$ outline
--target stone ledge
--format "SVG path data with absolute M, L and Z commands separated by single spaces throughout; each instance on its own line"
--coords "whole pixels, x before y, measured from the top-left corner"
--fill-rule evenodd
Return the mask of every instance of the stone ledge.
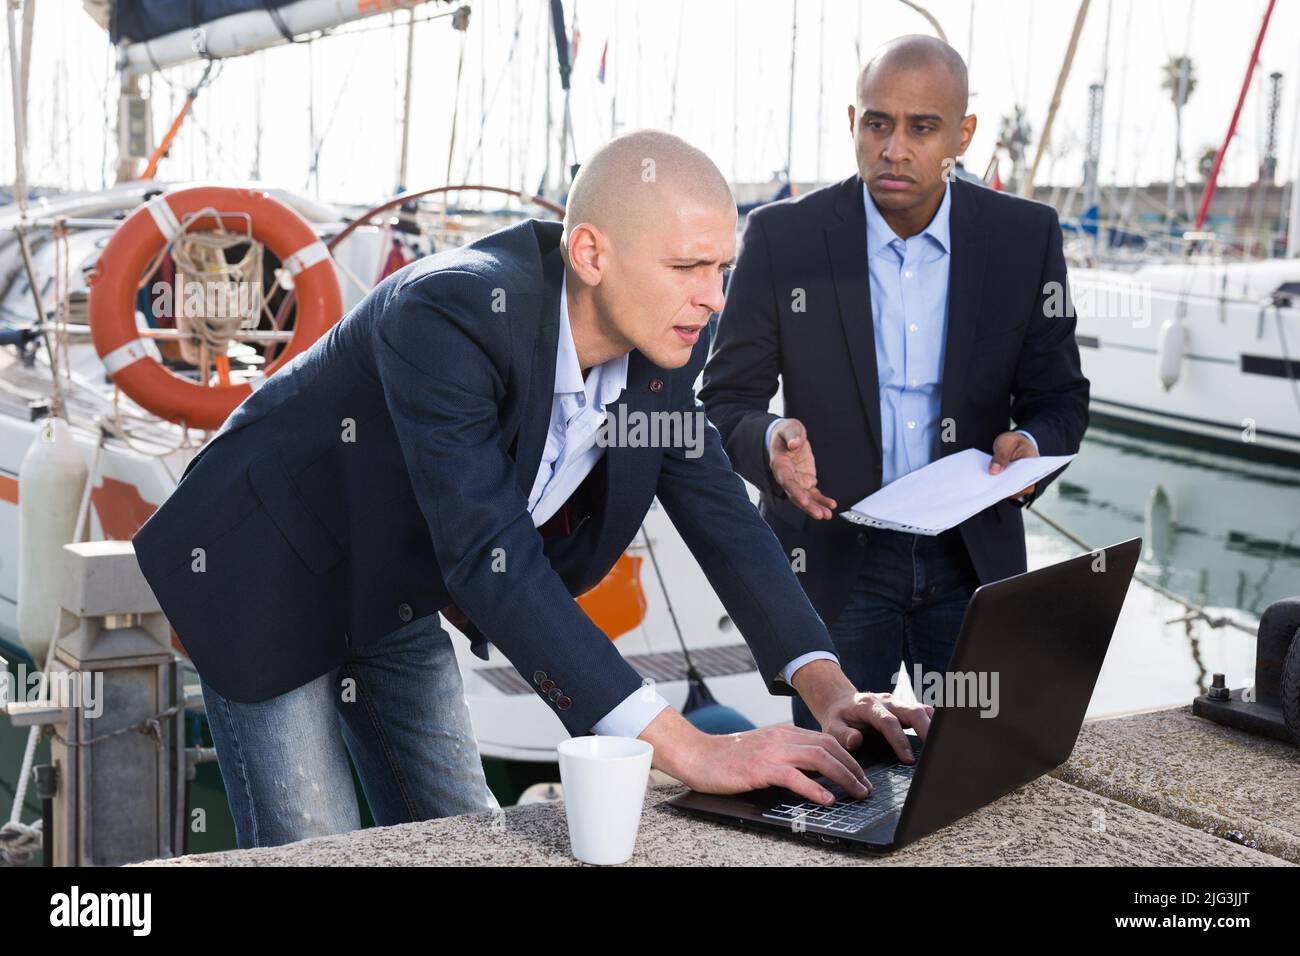
M 714 823 L 683 813 L 661 803 L 684 789 L 680 786 L 654 787 L 648 793 L 638 843 L 630 864 L 646 866 L 720 866 L 991 865 L 1147 865 L 1285 865 L 1282 861 L 1046 776 L 893 855 L 870 855 L 808 843 L 794 838 Z M 362 830 L 276 847 L 191 856 L 140 865 L 220 866 L 393 866 L 462 865 L 564 866 L 577 864 L 569 853 L 566 821 L 561 804 L 540 804 L 501 811 Z
M 1300 864 L 1300 749 L 1193 716 L 1189 707 L 1086 723 L 1069 762 L 1052 773 L 1056 779 L 1222 839 L 1233 832 L 1263 852 Z

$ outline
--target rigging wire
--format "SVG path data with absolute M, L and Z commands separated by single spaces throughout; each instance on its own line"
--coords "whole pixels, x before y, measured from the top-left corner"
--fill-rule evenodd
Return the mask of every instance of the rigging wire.
M 322 149 L 336 118 L 344 96 L 349 91 L 349 81 L 357 63 L 361 61 L 363 57 L 353 57 L 341 84 L 337 95 L 326 121 L 325 127 L 316 141 L 314 147 L 312 157 L 307 176 L 308 184 L 314 177 L 319 187 L 319 162 Z
M 520 27 L 524 12 L 520 10 L 515 21 L 511 45 L 506 59 L 500 71 L 484 113 L 481 117 L 478 141 L 465 159 L 462 181 L 469 181 L 471 174 L 471 166 L 474 159 L 478 157 L 485 138 L 486 123 L 496 104 L 503 84 L 510 70 L 520 38 Z M 480 179 L 484 178 L 481 174 Z

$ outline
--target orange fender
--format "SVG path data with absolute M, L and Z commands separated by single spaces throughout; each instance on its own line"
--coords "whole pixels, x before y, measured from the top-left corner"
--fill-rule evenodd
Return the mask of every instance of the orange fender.
M 646 616 L 647 603 L 640 581 L 640 570 L 643 559 L 625 554 L 619 557 L 612 569 L 595 587 L 577 598 L 578 603 L 597 626 L 612 640 L 640 625 Z

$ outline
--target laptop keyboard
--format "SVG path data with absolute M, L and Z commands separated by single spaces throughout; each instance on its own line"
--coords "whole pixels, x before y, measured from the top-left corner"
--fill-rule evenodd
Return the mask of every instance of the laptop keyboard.
M 777 805 L 764 812 L 764 817 L 789 823 L 796 829 L 814 826 L 822 830 L 847 834 L 856 833 L 903 807 L 916 765 L 899 764 L 867 775 L 874 789 L 867 798 L 859 800 L 840 800 L 829 806 L 811 802 Z M 826 788 L 841 797 L 845 791 L 837 785 L 832 784 Z

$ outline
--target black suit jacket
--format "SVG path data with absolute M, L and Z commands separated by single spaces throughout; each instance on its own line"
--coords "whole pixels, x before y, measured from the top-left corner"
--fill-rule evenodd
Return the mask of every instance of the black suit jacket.
M 882 485 L 880 401 L 867 258 L 862 182 L 856 175 L 800 197 L 763 206 L 750 214 L 700 394 L 738 472 L 760 489 L 762 512 L 788 552 L 803 547 L 807 565 L 800 578 L 816 609 L 829 624 L 837 617 L 869 552 L 870 536 L 844 519 L 811 519 L 784 496 L 768 470 L 764 433 L 775 416 L 767 409 L 781 379 L 786 415 L 804 422 L 817 463 L 819 486 L 843 511 Z M 1043 456 L 1076 453 L 1086 428 L 1089 384 L 1080 369 L 1072 308 L 1052 308 L 1067 292 L 1059 220 L 1053 208 L 958 180 L 951 183 L 951 256 L 940 421 L 953 420 L 956 439 L 945 444 L 940 427 L 933 457 L 974 447 L 990 453 L 994 438 L 1014 425 L 1032 433 Z M 1023 518 L 1017 505 L 1005 500 L 965 521 L 959 528 L 981 582 L 997 580 L 1026 570 Z M 794 311 L 795 289 L 803 289 L 803 311 Z M 1050 482 L 1039 482 L 1035 497 Z
M 340 664 L 353 652 L 409 621 L 455 604 L 469 617 L 463 628 L 482 657 L 493 642 L 572 733 L 584 733 L 641 685 L 641 678 L 572 598 L 599 583 L 631 542 L 656 494 L 745 638 L 772 693 L 793 693 L 776 675 L 797 655 L 831 648 L 829 637 L 723 451 L 716 428 L 705 429 L 703 449 L 612 446 L 571 501 L 578 513 L 570 533 L 544 538 L 533 525 L 526 504 L 542 456 L 552 410 L 562 273 L 559 223 L 530 221 L 409 265 L 384 280 L 327 333 L 248 397 L 189 465 L 177 488 L 134 537 L 139 564 L 199 672 L 219 693 L 238 701 L 260 701 L 293 689 Z M 608 408 L 615 416 L 700 411 L 693 388 L 708 351 L 703 338 L 685 367 L 664 371 L 633 350 L 625 390 Z

